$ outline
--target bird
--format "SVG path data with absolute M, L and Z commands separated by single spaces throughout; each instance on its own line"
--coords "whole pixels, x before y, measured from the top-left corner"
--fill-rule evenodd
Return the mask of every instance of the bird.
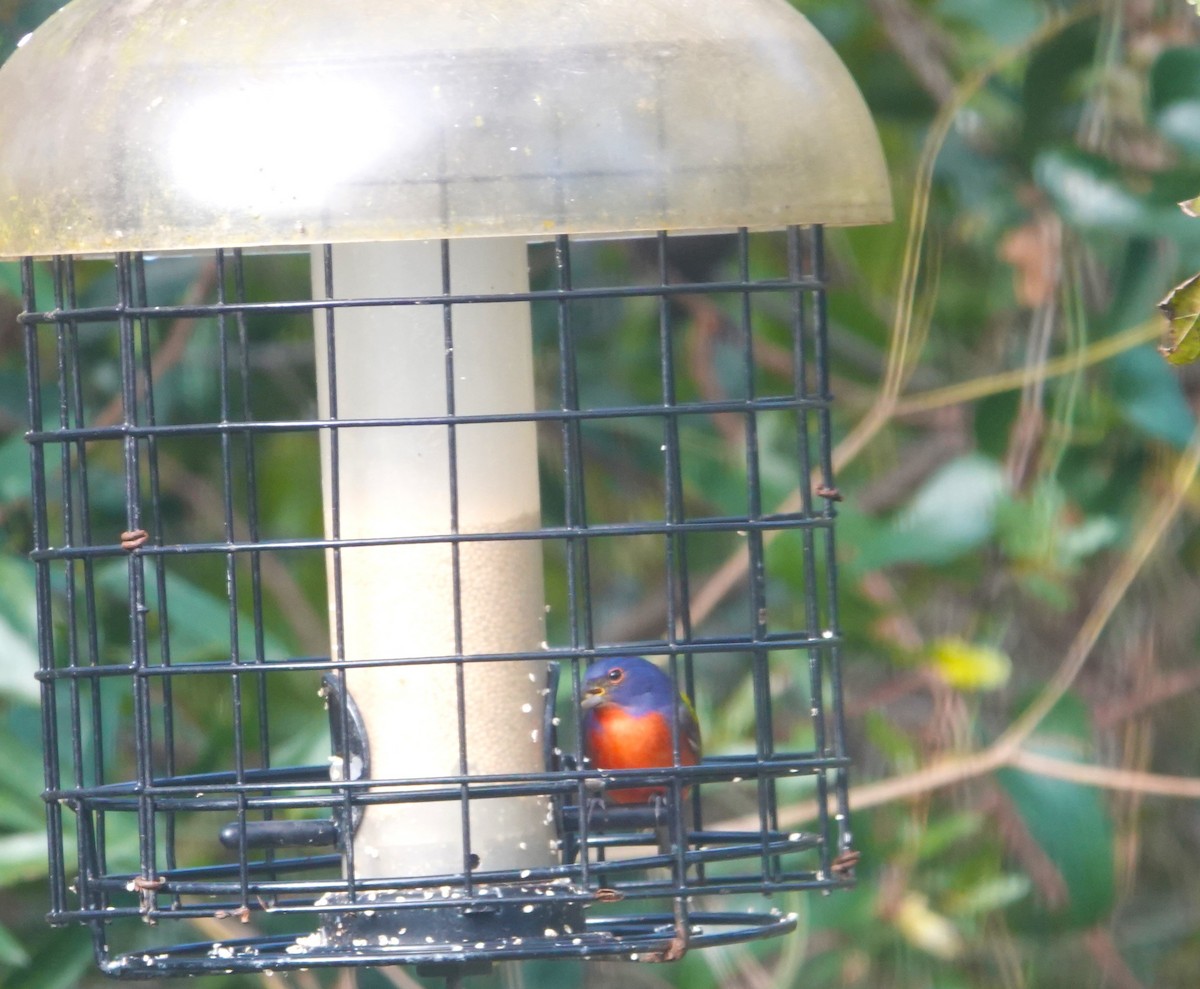
M 678 725 L 679 765 L 698 765 L 701 754 L 701 739 L 699 726 L 693 707 L 684 696 L 676 691 L 672 678 L 646 659 L 639 657 L 618 657 L 594 662 L 586 669 L 584 691 L 580 704 L 583 711 L 583 737 L 586 757 L 599 769 L 649 769 L 675 766 L 671 721 L 675 718 Z M 621 804 L 645 803 L 665 795 L 667 787 L 661 786 L 618 788 L 606 791 L 608 801 Z

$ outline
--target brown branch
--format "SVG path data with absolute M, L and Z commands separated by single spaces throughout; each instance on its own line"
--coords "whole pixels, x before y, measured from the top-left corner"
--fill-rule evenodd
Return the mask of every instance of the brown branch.
M 1155 706 L 1200 688 L 1200 669 L 1187 669 L 1173 672 L 1157 677 L 1145 691 L 1115 700 L 1099 709 L 1095 716 L 1096 727 L 1100 729 L 1111 728 Z
M 980 811 L 993 823 L 1008 852 L 1018 861 L 1046 905 L 1052 909 L 1059 909 L 1069 901 L 1069 890 L 1061 872 L 1030 832 L 1026 823 L 1008 796 L 997 787 L 991 791 Z
M 375 968 L 377 972 L 399 989 L 423 989 L 421 983 L 400 966 L 386 966 Z
M 197 321 L 195 316 L 178 317 L 171 323 L 167 333 L 151 359 L 149 380 L 139 375 L 136 386 L 137 399 L 141 400 L 150 384 L 159 378 L 182 359 Z M 202 266 L 179 303 L 184 307 L 193 307 L 204 301 L 216 284 L 217 270 L 215 261 L 207 261 Z M 115 425 L 123 421 L 127 413 L 124 407 L 124 396 L 118 394 L 101 410 L 92 423 L 95 428 Z
M 900 393 L 914 370 L 919 348 L 913 325 L 931 314 L 918 312 L 918 281 L 921 274 L 927 218 L 934 167 L 941 149 L 959 112 L 1002 69 L 1072 24 L 1093 14 L 1096 4 L 1085 3 L 1068 15 L 1052 18 L 1020 44 L 1003 52 L 954 89 L 953 97 L 940 108 L 926 137 L 914 182 L 905 250 L 883 384 L 871 408 L 833 451 L 833 471 L 835 476 L 873 440 L 900 409 Z M 691 601 L 691 627 L 698 628 L 728 595 L 743 582 L 749 570 L 749 551 L 743 547 L 729 556 L 703 583 Z M 796 513 L 802 504 L 799 487 L 771 510 L 776 514 Z M 638 629 L 646 628 L 648 609 L 641 610 L 636 617 Z M 774 539 L 778 530 L 764 533 L 764 547 Z M 818 478 L 815 484 L 833 483 L 833 478 Z
M 1021 367 L 922 392 L 910 393 L 897 401 L 894 412 L 896 417 L 902 418 L 944 407 L 966 404 L 987 397 L 1022 388 L 1028 373 L 1026 368 Z M 1114 357 L 1162 336 L 1162 319 L 1151 319 L 1071 352 L 1048 359 L 1040 372 L 1046 380 L 1075 372 L 1109 360 Z
M 1023 491 L 1030 472 L 1030 466 L 1040 446 L 1046 418 L 1043 403 L 1046 376 L 1044 372 L 1057 310 L 1054 300 L 1049 300 L 1034 312 L 1032 330 L 1027 344 L 1026 359 L 1023 367 L 1026 377 L 1021 391 L 1020 404 L 1010 435 L 1006 457 L 1005 472 L 1014 491 Z
M 1080 763 L 1053 757 L 1021 748 L 1007 760 L 1007 765 L 1039 775 L 1093 787 L 1131 793 L 1182 799 L 1200 799 L 1200 777 L 1183 777 Z
M 874 571 L 864 575 L 860 583 L 860 589 L 867 600 L 886 613 L 873 627 L 872 631 L 901 649 L 914 653 L 922 649 L 924 645 L 924 638 L 904 606 L 892 582 L 883 571 Z
M 1104 986 L 1111 986 L 1115 989 L 1146 989 L 1146 985 L 1139 980 L 1124 960 L 1109 931 L 1098 927 L 1083 933 L 1083 940 L 1100 972 Z
M 264 936 L 262 932 L 252 925 L 214 917 L 195 917 L 187 919 L 189 923 L 215 944 L 249 938 L 259 938 Z M 304 970 L 297 970 L 290 973 L 301 989 L 320 989 L 320 983 L 312 973 Z M 278 989 L 278 983 L 273 974 L 268 972 L 259 972 L 257 978 L 266 989 Z
M 908 0 L 870 0 L 870 5 L 893 47 L 907 65 L 922 88 L 941 106 L 954 99 L 955 83 L 946 62 L 946 55 L 950 47 L 931 21 Z
M 1182 777 L 1106 767 L 1058 759 L 1022 749 L 1006 755 L 993 746 L 978 752 L 948 757 L 910 774 L 852 787 L 849 804 L 857 811 L 927 794 L 932 791 L 971 780 L 1005 767 L 1015 768 L 1038 775 L 1098 788 L 1178 799 L 1200 799 L 1200 778 Z M 814 800 L 780 810 L 780 827 L 796 827 L 818 818 L 819 808 Z M 725 820 L 713 826 L 722 830 L 748 830 L 758 827 L 759 816 L 755 813 Z
M 322 654 L 329 648 L 326 627 L 320 615 L 311 605 L 291 571 L 273 554 L 264 551 L 258 555 L 262 584 L 287 618 L 301 648 L 315 654 Z M 203 523 L 213 527 L 222 527 L 225 522 L 223 497 L 215 485 L 202 476 L 190 471 L 177 461 L 160 452 L 158 463 L 164 482 L 168 489 L 186 502 L 196 517 Z M 235 531 L 248 531 L 247 522 L 235 513 L 233 524 Z
M 891 420 L 897 410 L 900 394 L 914 367 L 919 350 L 914 324 L 921 324 L 922 313 L 918 312 L 918 282 L 922 269 L 927 218 L 934 167 L 942 147 L 958 114 L 992 77 L 1016 59 L 1095 11 L 1095 4 L 1083 4 L 1068 15 L 1051 19 L 1019 45 L 1003 52 L 956 88 L 952 99 L 942 106 L 927 133 L 914 183 L 903 262 L 884 381 L 874 405 L 832 452 L 835 476 L 866 447 Z M 727 595 L 742 582 L 749 568 L 749 552 L 744 548 L 731 555 L 702 586 L 692 600 L 692 627 L 698 627 Z M 799 488 L 772 509 L 777 513 L 796 512 L 801 504 Z M 765 533 L 764 544 L 769 543 L 776 533 Z M 820 483 L 832 483 L 832 479 L 821 479 Z
M 1138 529 L 1127 553 L 1118 561 L 1048 685 L 1000 737 L 983 750 L 948 757 L 909 774 L 853 787 L 850 804 L 861 809 L 924 794 L 994 772 L 1004 766 L 1014 766 L 1046 775 L 1057 775 L 1083 784 L 1171 797 L 1200 797 L 1200 779 L 1172 777 L 1071 763 L 1028 752 L 1022 748 L 1045 717 L 1071 687 L 1116 608 L 1178 514 L 1200 470 L 1200 431 L 1196 432 L 1177 463 L 1169 491 Z M 816 818 L 819 809 L 812 801 L 780 811 L 780 827 L 794 827 Z M 756 815 L 718 825 L 733 830 L 756 827 Z
M 1122 557 L 1104 585 L 1071 644 L 1061 665 L 1049 685 L 993 745 L 1005 755 L 1014 753 L 1032 734 L 1045 716 L 1070 688 L 1116 608 L 1178 514 L 1200 468 L 1200 431 L 1192 436 L 1184 454 L 1177 463 L 1169 492 L 1138 530 L 1127 553 Z
M 302 648 L 315 653 L 324 652 L 328 645 L 324 623 L 309 603 L 292 574 L 272 555 L 264 553 L 259 556 L 263 584 L 287 616 Z M 208 480 L 192 472 L 160 451 L 157 460 L 167 488 L 186 502 L 200 519 L 219 525 L 224 525 L 223 501 L 218 491 Z M 137 397 L 141 401 L 150 385 L 182 360 L 198 319 L 188 316 L 175 319 L 151 358 L 149 375 L 137 377 Z M 187 308 L 198 305 L 212 293 L 217 281 L 217 267 L 214 260 L 203 264 L 179 303 Z M 122 395 L 116 395 L 93 421 L 93 426 L 110 426 L 123 422 L 127 414 Z M 248 527 L 244 519 L 234 516 L 234 528 L 245 532 Z
M 982 751 L 946 757 L 911 773 L 854 786 L 850 793 L 850 806 L 857 811 L 898 801 L 927 795 L 931 792 L 991 773 L 1003 766 L 1005 762 L 991 748 Z M 779 824 L 781 828 L 798 827 L 817 818 L 820 812 L 816 801 L 807 801 L 780 809 Z M 723 830 L 751 830 L 759 828 L 759 815 L 755 813 L 724 820 L 713 827 Z
M 164 339 L 151 361 L 150 379 L 155 380 L 180 361 L 184 354 L 196 321 L 194 317 L 181 317 L 172 322 Z M 207 262 L 200 269 L 181 301 L 181 305 L 193 306 L 202 302 L 215 283 L 216 267 L 214 262 Z M 105 427 L 115 425 L 123 421 L 125 413 L 123 395 L 118 394 L 100 411 L 91 423 L 92 427 Z M 148 384 L 144 378 L 139 377 L 136 386 L 138 399 L 143 398 Z M 0 525 L 5 523 L 14 506 L 10 504 L 0 507 Z
M 1134 792 L 1117 794 L 1112 810 L 1116 828 L 1114 855 L 1118 896 L 1125 898 L 1133 888 L 1141 851 L 1141 834 L 1138 826 L 1145 795 Z M 1152 762 L 1154 728 L 1149 718 L 1133 718 L 1123 723 L 1120 730 L 1121 738 L 1122 768 L 1146 771 Z M 1137 637 L 1126 663 L 1132 673 L 1130 692 L 1140 695 L 1157 677 L 1157 654 L 1155 633 L 1151 628 Z
M 302 648 L 315 653 L 323 652 L 329 646 L 323 622 L 307 600 L 292 574 L 272 555 L 264 553 L 259 556 L 263 584 L 287 616 Z M 224 525 L 223 502 L 218 491 L 208 480 L 192 472 L 160 451 L 158 455 L 158 464 L 168 488 L 191 506 L 194 513 L 204 521 Z M 139 401 L 151 385 L 183 358 L 198 318 L 188 316 L 174 320 L 152 358 L 148 377 L 138 376 L 137 393 Z M 199 304 L 213 291 L 218 271 L 213 260 L 202 265 L 179 304 L 188 307 Z M 92 426 L 110 426 L 122 422 L 126 416 L 122 395 L 117 395 L 96 416 Z M 235 516 L 234 527 L 244 532 L 248 527 L 244 519 Z
M 929 688 L 930 684 L 930 674 L 922 671 L 899 674 L 884 682 L 867 694 L 847 701 L 845 707 L 845 716 L 852 720 L 878 710 L 910 695 Z
M 965 452 L 969 446 L 965 417 L 959 408 L 938 409 L 938 423 L 934 430 L 907 444 L 897 452 L 895 466 L 882 476 L 866 485 L 855 498 L 855 508 L 866 514 L 875 514 L 888 511 L 899 506 L 933 474 L 940 468 Z
M 717 362 L 714 348 L 725 326 L 724 316 L 718 307 L 707 297 L 698 295 L 680 295 L 676 300 L 693 318 L 686 349 L 687 361 L 690 372 L 702 396 L 706 401 L 717 402 L 725 400 L 727 396 L 716 372 Z M 735 449 L 744 443 L 745 437 L 740 415 L 732 413 L 715 413 L 711 417 L 716 428 Z

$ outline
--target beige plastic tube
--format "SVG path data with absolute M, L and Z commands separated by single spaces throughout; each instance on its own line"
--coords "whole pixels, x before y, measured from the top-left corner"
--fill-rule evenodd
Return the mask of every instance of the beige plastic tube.
M 443 424 L 340 428 L 321 436 L 327 534 L 345 539 L 451 534 L 451 428 Z M 342 656 L 346 661 L 443 656 L 457 652 L 454 552 L 448 541 L 340 549 L 340 581 L 335 580 L 333 552 L 328 555 L 333 655 L 338 656 L 335 611 L 341 601 Z M 362 878 L 458 873 L 467 853 L 477 856 L 480 870 L 533 868 L 550 863 L 552 834 L 545 800 L 531 797 L 471 800 L 469 850 L 463 847 L 460 803 L 456 800 L 368 806 L 353 841 L 355 875 Z M 337 420 L 447 415 L 444 305 L 338 308 L 333 331 Z M 439 664 L 348 669 L 347 686 L 367 725 L 372 779 L 416 780 L 461 773 L 456 666 Z M 460 650 L 465 654 L 537 650 L 544 639 L 544 597 L 541 548 L 536 540 L 461 542 L 458 554 Z M 458 532 L 465 534 L 537 529 L 540 518 L 535 425 L 525 422 L 455 425 Z M 534 409 L 530 315 L 527 303 L 485 303 L 452 306 L 454 411 L 460 415 L 524 412 Z M 538 662 L 479 662 L 465 664 L 466 764 L 471 775 L 543 770 L 541 728 L 546 667 Z M 435 241 L 333 246 L 333 298 L 438 296 L 443 292 L 441 244 Z M 509 238 L 450 242 L 451 291 L 456 294 L 528 291 L 525 241 Z M 323 419 L 332 417 L 326 314 L 318 310 L 315 319 L 319 412 Z M 323 250 L 312 249 L 313 295 L 326 298 Z M 337 444 L 338 529 L 333 524 L 332 442 Z

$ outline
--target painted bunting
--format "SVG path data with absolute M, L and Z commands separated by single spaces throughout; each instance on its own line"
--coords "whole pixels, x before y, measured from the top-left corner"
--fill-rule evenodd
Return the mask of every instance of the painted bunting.
M 701 745 L 699 726 L 692 706 L 675 688 L 671 677 L 645 659 L 638 657 L 620 657 L 597 661 L 587 668 L 581 706 L 584 710 L 583 731 L 585 754 L 593 766 L 602 769 L 645 769 L 674 766 L 671 720 L 677 718 L 680 756 L 679 765 L 695 765 L 700 761 Z M 665 793 L 665 786 L 612 789 L 606 795 L 611 802 L 627 804 L 648 802 L 653 796 Z

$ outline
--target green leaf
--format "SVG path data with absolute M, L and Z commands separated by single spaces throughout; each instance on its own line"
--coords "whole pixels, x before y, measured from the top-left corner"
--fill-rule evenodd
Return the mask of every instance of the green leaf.
M 975 884 L 957 892 L 944 903 L 948 913 L 955 916 L 978 915 L 1009 907 L 1027 896 L 1031 889 L 1031 882 L 1027 876 L 1015 872 L 985 878 Z
M 1021 393 L 1015 389 L 983 397 L 977 402 L 972 420 L 972 426 L 977 450 L 993 459 L 1001 460 L 1006 456 L 1011 437 L 1011 430 L 1021 404 Z
M 166 576 L 166 593 L 170 618 L 170 641 L 172 660 L 178 662 L 190 662 L 228 659 L 231 650 L 229 630 L 229 603 L 176 574 L 168 572 Z M 118 600 L 128 598 L 128 561 L 121 560 L 95 567 L 96 586 Z M 248 615 L 239 612 L 239 648 L 246 659 L 254 656 L 254 623 Z M 268 631 L 264 635 L 265 658 L 278 658 L 288 653 L 282 641 Z M 156 581 L 147 579 L 147 601 L 153 617 L 160 614 Z
M 1168 321 L 1167 337 L 1159 352 L 1173 365 L 1183 365 L 1193 363 L 1200 355 L 1200 331 L 1196 328 L 1200 319 L 1200 274 L 1196 274 L 1173 288 L 1158 306 Z
M 9 886 L 22 882 L 40 878 L 47 874 L 48 866 L 46 833 L 40 831 L 21 832 L 0 836 L 0 887 Z
M 910 735 L 896 727 L 882 712 L 868 710 L 864 715 L 864 729 L 866 737 L 872 746 L 885 756 L 889 764 L 898 768 L 915 767 L 920 764 L 916 745 Z
M 916 844 L 916 858 L 920 861 L 939 861 L 948 858 L 950 849 L 976 835 L 985 827 L 986 818 L 978 813 L 968 812 L 948 813 L 941 817 L 930 819 L 921 823 L 919 828 L 914 825 Z
M 983 544 L 993 534 L 996 508 L 1005 488 L 1004 472 L 994 460 L 972 453 L 945 465 L 930 478 L 893 522 L 889 530 L 882 532 L 868 545 L 859 547 L 852 564 L 856 570 L 865 571 L 897 563 L 946 563 Z
M 1181 450 L 1188 443 L 1195 425 L 1195 416 L 1182 390 L 1178 376 L 1148 344 L 1117 355 L 1105 365 L 1112 399 L 1123 419 L 1146 435 Z M 1172 275 L 1165 252 L 1152 239 L 1136 239 L 1127 246 L 1116 283 L 1113 305 L 1103 321 L 1105 335 L 1117 333 L 1143 322 L 1159 296 L 1162 284 Z M 1200 221 L 1187 221 L 1199 228 Z
M 14 435 L 0 444 L 0 503 L 13 503 L 28 499 L 30 494 L 30 449 L 23 436 Z M 0 394 L 5 392 L 5 378 L 0 374 Z
M 1074 600 L 1069 587 L 1061 577 L 1045 573 L 1021 571 L 1016 574 L 1017 582 L 1022 591 L 1049 608 L 1059 612 L 1066 612 L 1071 606 Z
M 21 298 L 21 285 L 20 264 L 16 262 L 2 262 L 0 266 L 0 293 L 8 294 L 16 298 Z
M 1170 48 L 1161 53 L 1153 65 L 1150 75 L 1150 105 L 1152 121 L 1161 133 L 1183 150 L 1200 154 L 1200 50 L 1193 47 Z
M 939 16 L 968 22 L 976 27 L 997 45 L 1014 45 L 1037 29 L 1043 18 L 1043 12 L 1039 5 L 1029 0 L 1008 0 L 1000 5 L 992 0 L 940 0 L 935 7 Z
M 1171 369 L 1149 345 L 1129 351 L 1121 360 L 1111 379 L 1113 396 L 1119 403 L 1124 417 L 1146 435 L 1166 442 L 1178 449 L 1187 445 L 1195 425 L 1195 418 L 1182 393 Z
M 25 373 L 14 368 L 0 368 L 0 413 L 17 423 L 25 423 L 28 413 Z M 25 487 L 22 497 L 28 497 L 28 450 L 26 446 L 24 475 Z M 24 437 L 13 437 L 18 440 L 24 446 Z
M 27 966 L 15 972 L 5 984 L 5 989 L 74 989 L 83 973 L 92 964 L 93 952 L 90 931 L 80 926 L 73 926 L 55 932 L 37 952 Z
M 33 267 L 33 283 L 35 299 L 40 308 L 48 309 L 54 307 L 55 285 L 50 262 L 36 262 Z M 0 262 L 0 295 L 7 295 L 19 302 L 23 299 L 21 262 Z
M 1030 905 L 1026 921 L 1037 924 L 1047 924 L 1076 929 L 1091 927 L 1109 915 L 1115 899 L 1113 824 L 1102 792 L 1096 788 L 1013 769 L 1002 769 L 996 776 L 1010 798 L 1030 835 L 1054 867 L 1062 881 L 1065 897 L 1063 903 Z M 1092 757 L 1091 733 L 1087 710 L 1080 699 L 1068 695 L 1049 714 L 1026 747 L 1032 751 L 1083 763 Z
M 18 967 L 27 965 L 30 957 L 20 943 L 4 925 L 0 924 L 0 964 Z
M 950 961 L 959 957 L 966 947 L 961 934 L 950 920 L 930 907 L 928 899 L 923 893 L 911 890 L 904 893 L 894 911 L 892 921 L 905 939 L 914 946 L 943 961 Z
M 10 555 L 0 555 L 0 586 L 5 590 L 0 596 L 0 661 L 0 694 L 21 702 L 35 704 L 39 702 L 40 692 L 35 676 L 38 665 L 36 630 L 36 606 L 33 565 L 24 559 Z
M 35 735 L 32 739 L 21 734 L 11 722 L 18 721 L 10 712 L 5 724 L 0 724 L 0 752 L 4 752 L 4 758 L 0 758 L 0 827 L 14 831 L 30 831 L 44 827 L 44 809 L 39 796 L 44 784 L 41 765 L 42 754 Z
M 1007 555 L 1019 563 L 1020 579 L 1039 575 L 1056 583 L 1069 576 L 1085 558 L 1117 542 L 1123 529 L 1114 518 L 1101 515 L 1081 517 L 1079 506 L 1069 499 L 1067 493 L 1054 479 L 1040 479 L 1029 489 L 1002 500 L 997 513 L 998 542 Z
M 1089 17 L 1051 36 L 1032 53 L 1025 73 L 1020 101 L 1025 118 L 1021 145 L 1028 156 L 1047 145 L 1073 139 L 1083 110 L 1083 97 L 1087 90 L 1086 75 L 1093 70 L 1096 59 L 1099 18 Z
M 1115 519 L 1103 516 L 1089 518 L 1079 525 L 1066 528 L 1059 536 L 1060 548 L 1064 558 L 1071 563 L 1079 562 L 1094 554 L 1115 544 L 1121 536 L 1122 528 Z
M 1136 192 L 1108 159 L 1074 150 L 1052 149 L 1039 153 L 1034 162 L 1034 175 L 1038 184 L 1050 197 L 1066 221 L 1082 230 L 1147 237 L 1168 237 L 1191 249 L 1200 246 L 1200 225 L 1181 212 L 1175 199 L 1153 197 Z

